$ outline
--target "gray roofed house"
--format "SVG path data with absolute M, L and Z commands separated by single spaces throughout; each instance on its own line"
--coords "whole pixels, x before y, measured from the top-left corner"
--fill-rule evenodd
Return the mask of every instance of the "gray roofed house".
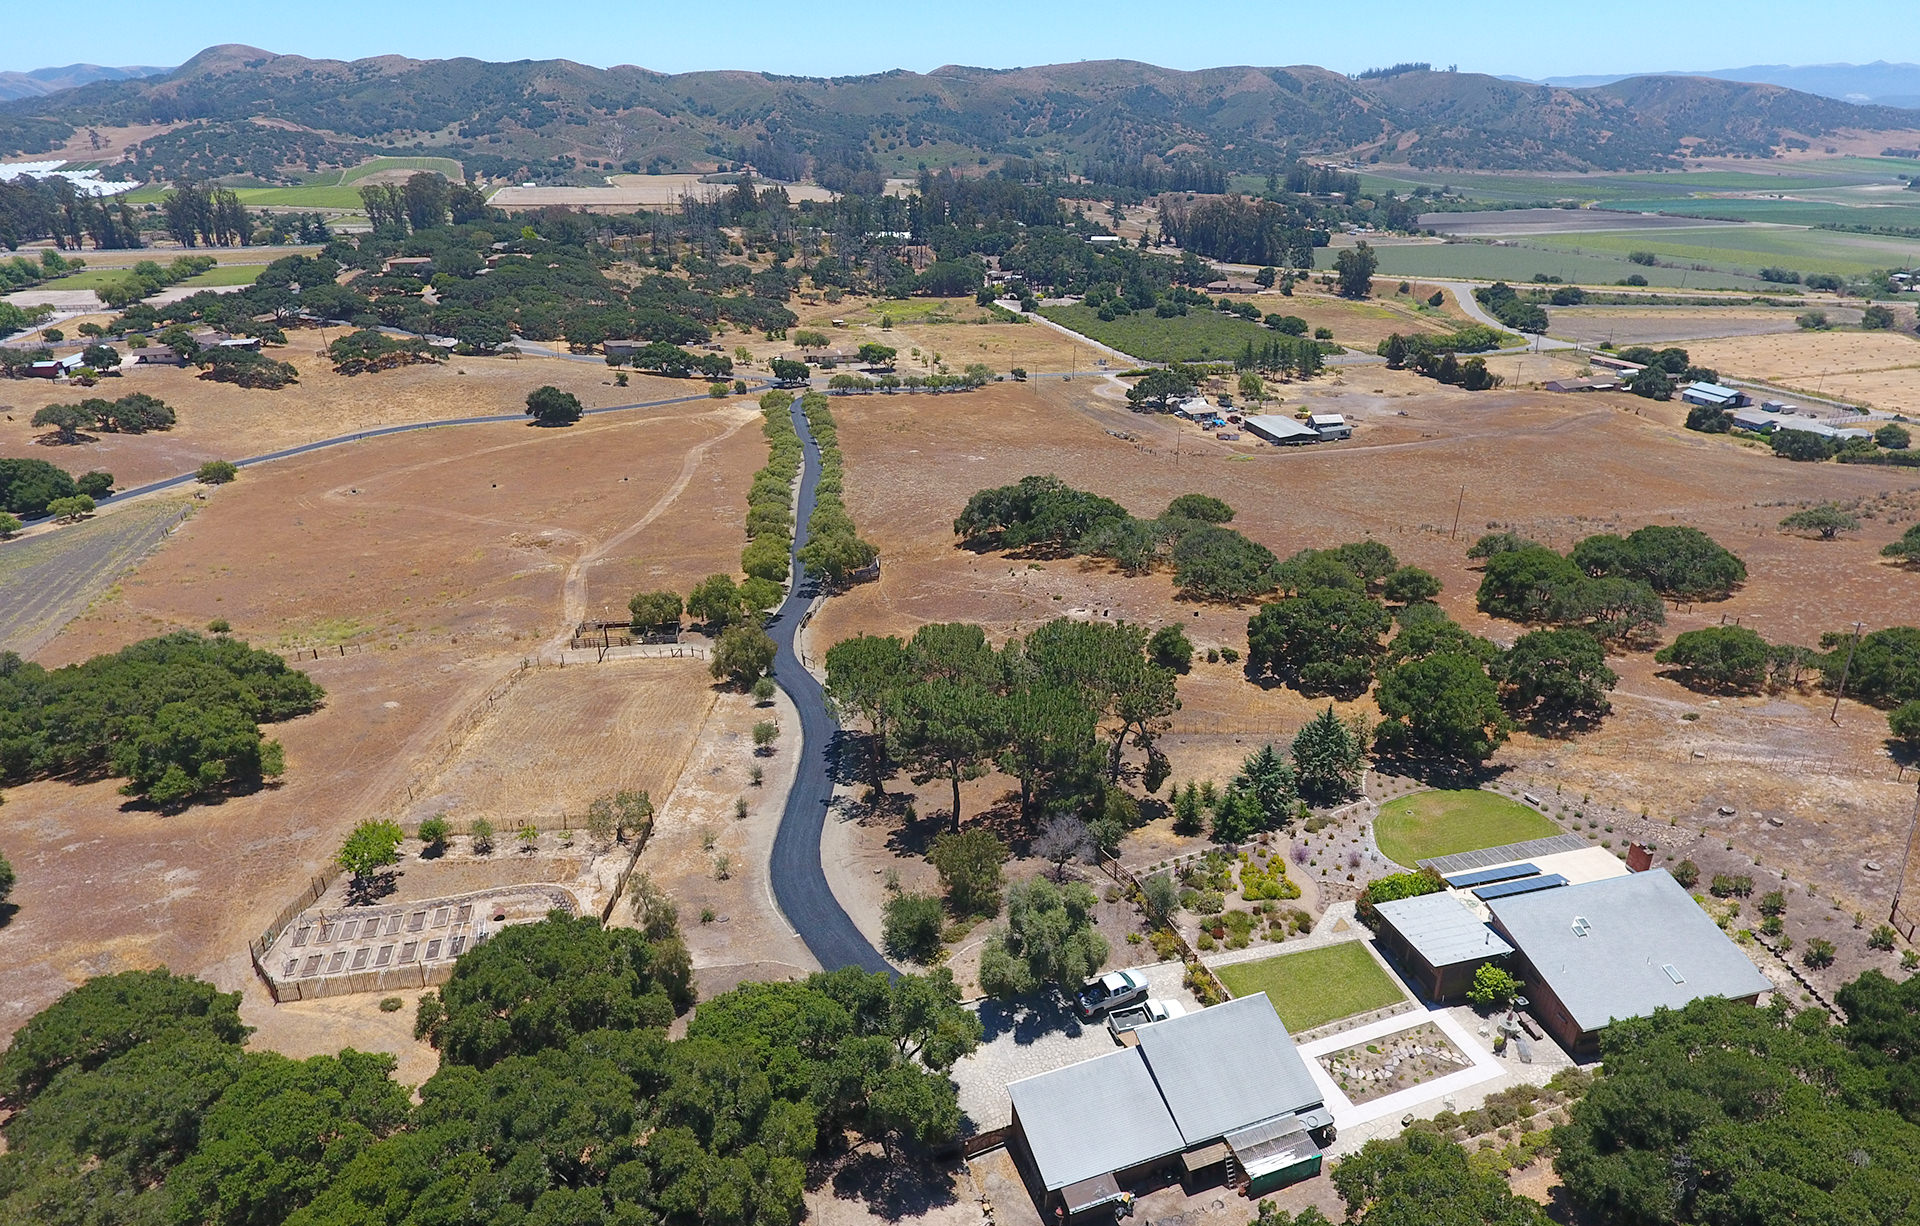
M 1011 1083 L 1013 1144 L 1048 1200 L 1074 1214 L 1119 1198 L 1122 1186 L 1178 1164 L 1192 1171 L 1228 1162 L 1229 1178 L 1265 1188 L 1318 1172 L 1321 1146 L 1333 1140 L 1333 1121 L 1319 1089 L 1267 995 L 1260 993 L 1135 1029 L 1139 1045 Z
M 1487 926 L 1478 914 L 1450 890 L 1380 903 L 1375 908 L 1382 921 L 1378 943 L 1432 1002 L 1445 1002 L 1463 997 L 1479 965 L 1507 957 L 1514 948 Z
M 1179 1152 L 1187 1146 L 1172 1117 L 1164 1110 L 1153 1078 L 1139 1048 L 1133 1046 L 1008 1085 L 1015 1117 L 1048 1193 L 1097 1176 L 1120 1172 Z
M 1253 1123 L 1286 1114 L 1306 1113 L 1322 1105 L 1322 1095 L 1266 994 L 1257 993 L 1137 1030 L 1140 1046 L 1176 1124 L 1189 1145 L 1212 1140 Z
M 1705 996 L 1751 1002 L 1774 987 L 1664 868 L 1489 901 L 1493 927 L 1514 946 L 1523 965 L 1518 970 L 1541 1021 L 1571 1050 L 1580 1055 L 1596 1050 L 1598 1032 L 1613 1020 L 1647 1016 L 1660 1007 L 1678 1008 Z

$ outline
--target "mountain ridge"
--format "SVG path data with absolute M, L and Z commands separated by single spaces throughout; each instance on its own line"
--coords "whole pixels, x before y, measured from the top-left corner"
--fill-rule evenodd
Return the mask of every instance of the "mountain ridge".
M 1654 168 L 1704 156 L 1768 157 L 1784 146 L 1842 132 L 1920 129 L 1920 117 L 1891 107 L 1864 107 L 1774 85 L 1655 75 L 1581 88 L 1510 81 L 1486 75 L 1415 69 L 1354 78 L 1315 66 L 1224 66 L 1185 72 L 1127 59 L 996 69 L 947 65 L 924 74 L 898 70 L 855 77 L 793 77 L 739 70 L 668 74 L 628 65 L 603 69 L 568 61 L 417 60 L 394 54 L 352 61 L 314 59 L 227 43 L 208 48 L 164 76 L 94 81 L 54 94 L 0 103 L 0 157 L 45 153 L 82 128 L 145 125 L 168 129 L 136 145 L 131 157 L 150 178 L 246 175 L 271 182 L 385 152 L 455 156 L 475 175 L 591 182 L 594 170 L 698 169 L 746 161 L 777 177 L 841 178 L 964 160 L 1026 158 L 1077 169 L 1091 162 L 1148 168 L 1200 162 L 1221 172 L 1269 172 L 1305 155 L 1440 168 L 1562 170 Z

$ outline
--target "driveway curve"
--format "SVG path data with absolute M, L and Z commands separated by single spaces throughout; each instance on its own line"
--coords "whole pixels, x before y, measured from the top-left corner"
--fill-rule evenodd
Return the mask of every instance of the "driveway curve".
M 775 682 L 788 694 L 800 715 L 801 741 L 798 764 L 772 850 L 769 873 L 777 906 L 825 971 L 855 965 L 867 971 L 898 975 L 852 921 L 828 884 L 821 857 L 821 840 L 833 792 L 828 759 L 838 726 L 828 711 L 821 683 L 797 658 L 796 639 L 814 595 L 814 587 L 803 582 L 799 554 L 808 540 L 807 523 L 813 510 L 821 467 L 820 450 L 806 423 L 798 397 L 788 409 L 804 450 L 790 566 L 793 583 L 787 598 L 765 625 L 777 648 L 773 674 Z

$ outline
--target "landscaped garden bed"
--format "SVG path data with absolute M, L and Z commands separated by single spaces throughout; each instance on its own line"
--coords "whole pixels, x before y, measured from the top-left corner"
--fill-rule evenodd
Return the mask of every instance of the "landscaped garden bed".
M 1321 1055 L 1317 1060 L 1351 1102 L 1358 1105 L 1472 1066 L 1472 1062 L 1434 1023 L 1426 1022 L 1407 1030 L 1386 1035 L 1367 1042 Z

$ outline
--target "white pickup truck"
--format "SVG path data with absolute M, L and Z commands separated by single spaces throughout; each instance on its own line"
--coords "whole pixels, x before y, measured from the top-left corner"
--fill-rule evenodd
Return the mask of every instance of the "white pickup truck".
M 1134 1032 L 1141 1026 L 1182 1016 L 1187 1012 L 1179 1001 L 1145 1000 L 1134 1006 L 1111 1011 L 1107 1018 L 1107 1027 L 1116 1041 L 1123 1046 L 1137 1045 L 1138 1037 Z

